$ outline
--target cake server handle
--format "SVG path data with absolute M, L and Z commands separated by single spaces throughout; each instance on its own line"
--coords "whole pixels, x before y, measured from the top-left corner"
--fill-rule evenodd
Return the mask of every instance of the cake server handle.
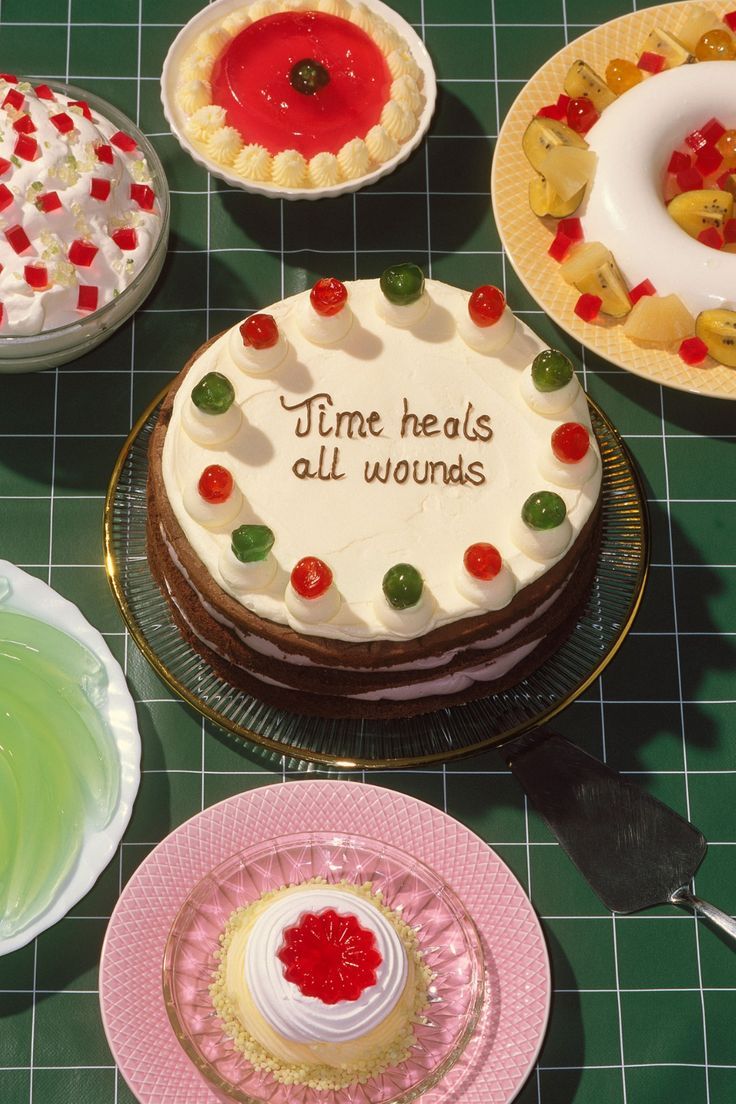
M 705 918 L 711 924 L 736 942 L 736 920 L 721 909 L 695 895 L 687 885 L 676 890 L 671 896 L 670 900 L 672 904 L 689 909 Z

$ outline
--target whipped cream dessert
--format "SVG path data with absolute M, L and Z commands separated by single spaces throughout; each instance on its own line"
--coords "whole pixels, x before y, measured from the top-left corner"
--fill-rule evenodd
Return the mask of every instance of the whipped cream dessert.
M 77 321 L 110 302 L 128 287 L 145 265 L 161 232 L 161 214 L 147 161 L 133 138 L 81 100 L 77 101 L 44 85 L 35 86 L 6 75 L 0 77 L 0 336 L 33 335 Z

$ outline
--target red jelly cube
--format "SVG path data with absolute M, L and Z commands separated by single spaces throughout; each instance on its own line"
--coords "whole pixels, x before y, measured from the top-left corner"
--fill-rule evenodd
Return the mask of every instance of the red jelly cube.
M 24 95 L 18 90 L 12 87 L 7 93 L 2 103 L 2 108 L 6 109 L 9 107 L 16 111 L 20 111 L 22 108 L 25 101 Z
M 131 152 L 137 149 L 137 145 L 134 139 L 120 130 L 111 136 L 110 142 L 122 151 L 125 152 Z
M 678 351 L 681 358 L 685 363 L 691 366 L 695 366 L 702 363 L 708 355 L 708 350 L 706 345 L 699 337 L 693 336 L 682 341 L 679 347 Z
M 44 84 L 41 84 L 35 87 L 36 95 L 41 99 L 54 101 L 56 99 L 55 94 L 49 86 Z
M 61 112 L 50 117 L 50 121 L 60 133 L 64 134 L 69 132 L 74 129 L 74 122 L 71 116 L 65 112 Z
M 0 183 L 0 212 L 6 209 L 13 201 L 13 194 L 5 184 Z
M 15 155 L 27 161 L 33 161 L 36 157 L 38 153 L 38 142 L 31 135 L 23 134 L 19 134 L 14 149 Z
M 45 213 L 50 213 L 61 208 L 62 204 L 57 192 L 52 191 L 39 196 L 36 200 L 37 207 Z
M 697 129 L 686 136 L 685 141 L 688 146 L 696 152 L 698 151 L 707 145 L 707 140 L 701 129 Z
M 105 201 L 109 199 L 111 188 L 111 180 L 104 178 L 96 178 L 92 177 L 90 184 L 90 196 L 100 201 Z
M 80 285 L 78 291 L 77 310 L 87 312 L 96 311 L 98 303 L 99 290 L 97 286 L 89 285 Z
M 720 121 L 715 117 L 711 117 L 700 129 L 701 133 L 705 139 L 707 145 L 715 145 L 725 132 L 726 129 Z
M 570 250 L 575 243 L 575 241 L 558 228 L 557 232 L 548 249 L 548 254 L 554 259 L 559 262 L 563 261 Z
M 676 178 L 678 185 L 682 191 L 698 190 L 702 189 L 703 183 L 702 175 L 692 166 L 677 173 Z
M 31 243 L 24 229 L 19 224 L 15 224 L 4 231 L 6 239 L 15 252 L 20 255 L 31 247 Z
M 0 323 L 1 325 L 3 321 L 4 311 L 3 305 L 0 301 Z
M 112 164 L 114 159 L 114 153 L 111 146 L 100 142 L 95 148 L 95 153 L 98 160 L 103 163 Z
M 46 288 L 49 284 L 48 271 L 45 265 L 39 264 L 27 264 L 24 268 L 24 277 L 27 284 L 31 287 L 37 290 Z
M 736 11 L 732 11 L 724 14 L 722 18 L 731 31 L 736 32 Z
M 0 176 L 4 175 L 11 167 L 11 163 L 10 161 L 0 157 Z
M 142 210 L 149 211 L 153 210 L 155 199 L 155 193 L 149 185 L 133 183 L 130 188 L 130 198 L 139 205 Z
M 598 317 L 602 303 L 602 298 L 588 293 L 582 293 L 574 306 L 574 313 L 584 321 L 589 322 L 594 320 Z
M 732 218 L 725 223 L 724 228 L 724 241 L 729 244 L 735 242 L 736 242 L 736 219 Z
M 721 249 L 723 244 L 724 239 L 715 227 L 710 227 L 702 231 L 697 236 L 697 240 L 709 247 L 715 249 Z
M 30 115 L 26 114 L 22 114 L 13 122 L 13 129 L 18 133 L 30 134 L 36 131 L 36 127 Z
M 637 62 L 638 67 L 643 70 L 654 74 L 658 73 L 664 68 L 666 61 L 665 56 L 652 52 L 644 51 Z
M 688 155 L 679 151 L 675 150 L 672 154 L 667 167 L 667 172 L 674 174 L 682 171 L 690 167 L 691 162 Z
M 7 73 L 0 73 L 0 79 L 8 83 L 18 84 L 18 77 L 15 75 Z
M 649 279 L 645 279 L 629 291 L 629 297 L 633 305 L 644 296 L 657 295 L 656 289 Z
M 710 175 L 718 170 L 722 163 L 723 157 L 715 146 L 707 145 L 698 152 L 695 161 L 695 168 L 704 176 Z
M 98 251 L 98 247 L 91 243 L 82 239 L 75 239 L 71 244 L 68 253 L 68 258 L 71 263 L 78 267 L 89 267 L 92 263 Z
M 574 217 L 561 219 L 558 225 L 558 231 L 562 231 L 565 234 L 574 242 L 579 242 L 583 240 L 584 236 L 581 219 Z
M 69 107 L 79 107 L 83 115 L 87 120 L 92 121 L 92 115 L 88 105 L 85 101 L 79 100 L 81 101 L 69 101 Z
M 121 228 L 114 231 L 111 236 L 121 250 L 128 251 L 136 249 L 138 243 L 136 230 L 133 228 Z
M 566 108 L 562 108 L 557 104 L 549 104 L 551 105 L 546 105 L 537 111 L 537 116 L 544 118 L 551 118 L 558 121 L 561 121 L 566 118 Z

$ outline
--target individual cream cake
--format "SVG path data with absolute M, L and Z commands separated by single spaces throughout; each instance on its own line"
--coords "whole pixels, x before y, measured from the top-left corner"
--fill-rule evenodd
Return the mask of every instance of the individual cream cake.
M 424 277 L 414 265 L 395 265 L 379 279 L 345 284 L 331 278 L 236 325 L 198 351 L 167 395 L 150 445 L 149 542 L 151 566 L 185 635 L 226 679 L 260 697 L 302 712 L 333 716 L 389 716 L 426 711 L 514 684 L 553 651 L 574 625 L 596 565 L 601 466 L 585 398 L 567 358 L 545 345 L 509 311 L 499 290 L 486 286 L 469 293 Z
M 140 273 L 161 234 L 161 215 L 148 164 L 135 140 L 80 100 L 76 101 L 42 84 L 35 87 L 7 73 L 0 76 L 0 336 L 34 335 L 79 320 L 116 298 Z
M 427 1003 L 430 974 L 421 956 L 415 931 L 395 912 L 386 907 L 369 886 L 341 882 L 331 886 L 317 879 L 266 894 L 232 914 L 221 939 L 220 964 L 211 988 L 212 1001 L 228 1035 L 257 1069 L 269 1069 L 277 1080 L 325 1089 L 362 1082 L 405 1059 L 413 1040 L 413 1027 Z

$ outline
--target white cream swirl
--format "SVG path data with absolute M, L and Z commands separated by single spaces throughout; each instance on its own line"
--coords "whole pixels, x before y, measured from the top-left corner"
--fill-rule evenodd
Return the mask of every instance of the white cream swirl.
M 295 188 L 305 185 L 307 177 L 307 163 L 303 155 L 295 149 L 280 151 L 273 159 L 272 170 L 273 181 L 279 186 Z
M 380 119 L 382 125 L 390 136 L 399 142 L 406 140 L 413 132 L 416 126 L 416 118 L 412 111 L 393 100 L 389 100 L 384 106 Z
M 369 151 L 365 141 L 360 138 L 355 138 L 344 144 L 337 155 L 337 160 L 346 180 L 356 179 L 366 174 L 370 170 L 371 160 Z
M 333 154 L 325 151 L 314 155 L 308 163 L 308 178 L 311 185 L 315 187 L 327 187 L 338 183 L 341 177 L 341 171 L 337 157 Z
M 239 133 L 234 127 L 225 126 L 220 128 L 209 136 L 206 146 L 208 154 L 216 163 L 226 166 L 233 164 L 242 147 L 242 140 Z
M 187 131 L 196 138 L 206 139 L 218 129 L 225 125 L 226 114 L 224 108 L 212 104 L 208 104 L 194 112 L 187 121 Z
M 198 110 L 211 102 L 211 87 L 208 81 L 197 79 L 191 79 L 183 82 L 177 89 L 177 94 L 183 109 L 187 115 L 191 115 Z
M 372 159 L 379 164 L 386 162 L 398 153 L 399 145 L 397 141 L 387 133 L 386 129 L 381 124 L 377 124 L 368 131 L 364 142 Z
M 263 146 L 256 144 L 247 144 L 241 149 L 234 163 L 235 172 L 246 179 L 257 181 L 266 181 L 271 180 L 273 157 Z

